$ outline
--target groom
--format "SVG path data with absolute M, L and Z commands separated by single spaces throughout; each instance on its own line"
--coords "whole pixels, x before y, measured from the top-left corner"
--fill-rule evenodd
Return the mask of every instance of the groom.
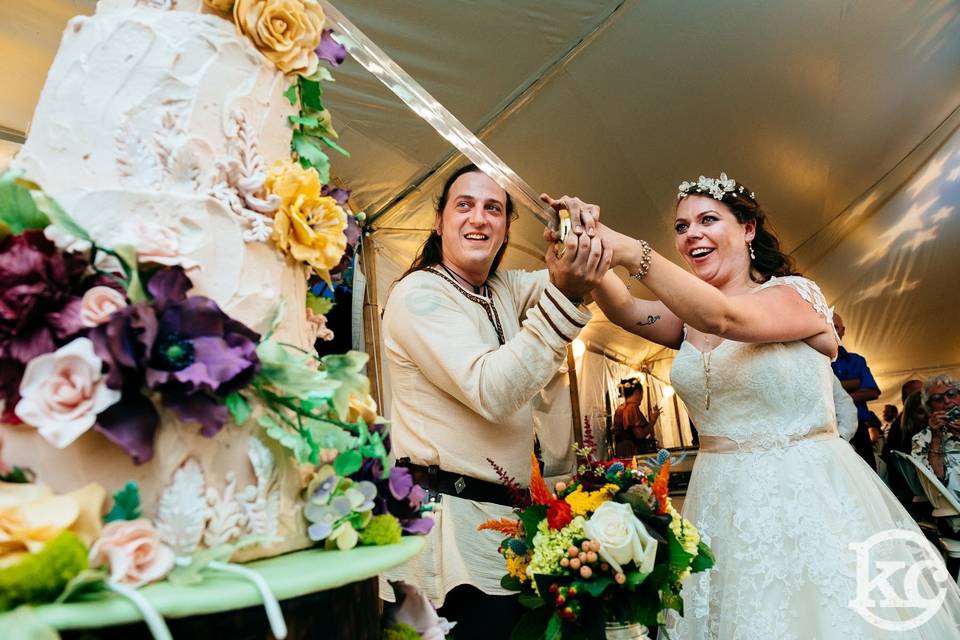
M 391 414 L 393 446 L 397 456 L 433 499 L 441 503 L 423 552 L 411 562 L 387 576 L 414 584 L 434 602 L 443 604 L 439 613 L 456 624 L 454 638 L 507 638 L 520 612 L 516 598 L 500 587 L 504 561 L 497 551 L 499 534 L 477 531 L 480 522 L 512 516 L 512 502 L 488 459 L 525 485 L 530 472 L 530 454 L 534 446 L 533 419 L 534 399 L 558 372 L 570 344 L 591 316 L 582 305 L 583 297 L 597 285 L 609 267 L 610 257 L 592 228 L 594 212 L 577 199 L 563 199 L 574 226 L 560 258 L 551 246 L 546 255 L 547 269 L 536 272 L 498 269 L 507 245 L 514 207 L 507 193 L 474 165 L 466 165 L 448 179 L 438 199 L 435 226 L 409 270 L 396 283 L 385 306 L 382 326 L 392 397 Z

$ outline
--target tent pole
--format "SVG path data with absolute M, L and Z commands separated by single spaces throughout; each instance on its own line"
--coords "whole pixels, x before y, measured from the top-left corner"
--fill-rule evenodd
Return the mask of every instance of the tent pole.
M 363 313 L 365 350 L 370 357 L 368 369 L 371 386 L 371 393 L 382 415 L 384 411 L 383 400 L 382 362 L 380 348 L 380 315 L 379 311 L 375 252 L 372 238 L 361 236 L 360 251 L 361 262 L 367 283 L 366 290 L 364 296 Z
M 572 344 L 567 344 L 567 359 L 569 383 L 571 403 L 571 411 L 573 431 L 574 438 L 578 448 L 583 447 L 583 438 L 579 396 L 576 362 L 572 347 Z

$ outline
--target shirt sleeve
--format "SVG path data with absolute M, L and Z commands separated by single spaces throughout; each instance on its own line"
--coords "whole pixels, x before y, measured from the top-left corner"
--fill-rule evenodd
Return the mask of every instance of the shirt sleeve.
M 856 359 L 856 363 L 854 369 L 854 375 L 850 377 L 857 377 L 860 381 L 860 389 L 873 389 L 879 391 L 878 385 L 873 377 L 865 358 L 857 354 Z
M 489 344 L 471 325 L 455 292 L 446 291 L 442 280 L 429 274 L 412 274 L 397 284 L 386 305 L 383 325 L 385 346 L 388 356 L 405 360 L 417 367 L 428 380 L 489 421 L 502 422 L 517 411 L 545 386 L 556 373 L 566 354 L 567 344 L 574 339 L 591 316 L 570 303 L 552 284 L 546 283 L 535 303 L 527 311 L 519 333 L 502 345 Z M 516 291 L 515 298 L 524 298 L 530 292 Z
M 926 459 L 928 454 L 931 438 L 931 432 L 928 428 L 921 431 L 914 436 L 911 443 L 911 454 Z

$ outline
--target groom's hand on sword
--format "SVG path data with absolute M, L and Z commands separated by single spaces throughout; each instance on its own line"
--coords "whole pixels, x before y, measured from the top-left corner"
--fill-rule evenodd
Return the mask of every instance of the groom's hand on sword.
M 599 207 L 567 196 L 555 200 L 544 193 L 540 198 L 559 212 L 565 211 L 569 213 L 571 231 L 563 238 L 556 232 L 547 228 L 544 232 L 544 240 L 555 244 L 548 249 L 545 257 L 552 282 L 569 300 L 580 303 L 592 289 L 596 287 L 610 266 L 612 256 L 597 233 L 597 226 L 600 213 Z

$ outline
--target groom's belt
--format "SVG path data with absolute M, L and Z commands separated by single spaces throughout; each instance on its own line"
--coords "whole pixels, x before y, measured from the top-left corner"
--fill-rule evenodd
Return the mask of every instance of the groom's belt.
M 815 428 L 804 434 L 794 435 L 768 435 L 760 436 L 753 440 L 740 442 L 723 436 L 700 435 L 699 442 L 699 453 L 732 453 L 766 451 L 790 447 L 803 442 L 834 439 L 839 437 L 836 427 L 832 425 Z
M 411 463 L 408 458 L 397 459 L 397 465 L 408 469 L 414 481 L 426 490 L 430 501 L 439 502 L 443 493 L 472 501 L 493 503 L 508 506 L 513 506 L 513 501 L 505 486 L 497 483 L 482 480 L 461 474 L 442 470 L 436 465 L 423 466 Z

